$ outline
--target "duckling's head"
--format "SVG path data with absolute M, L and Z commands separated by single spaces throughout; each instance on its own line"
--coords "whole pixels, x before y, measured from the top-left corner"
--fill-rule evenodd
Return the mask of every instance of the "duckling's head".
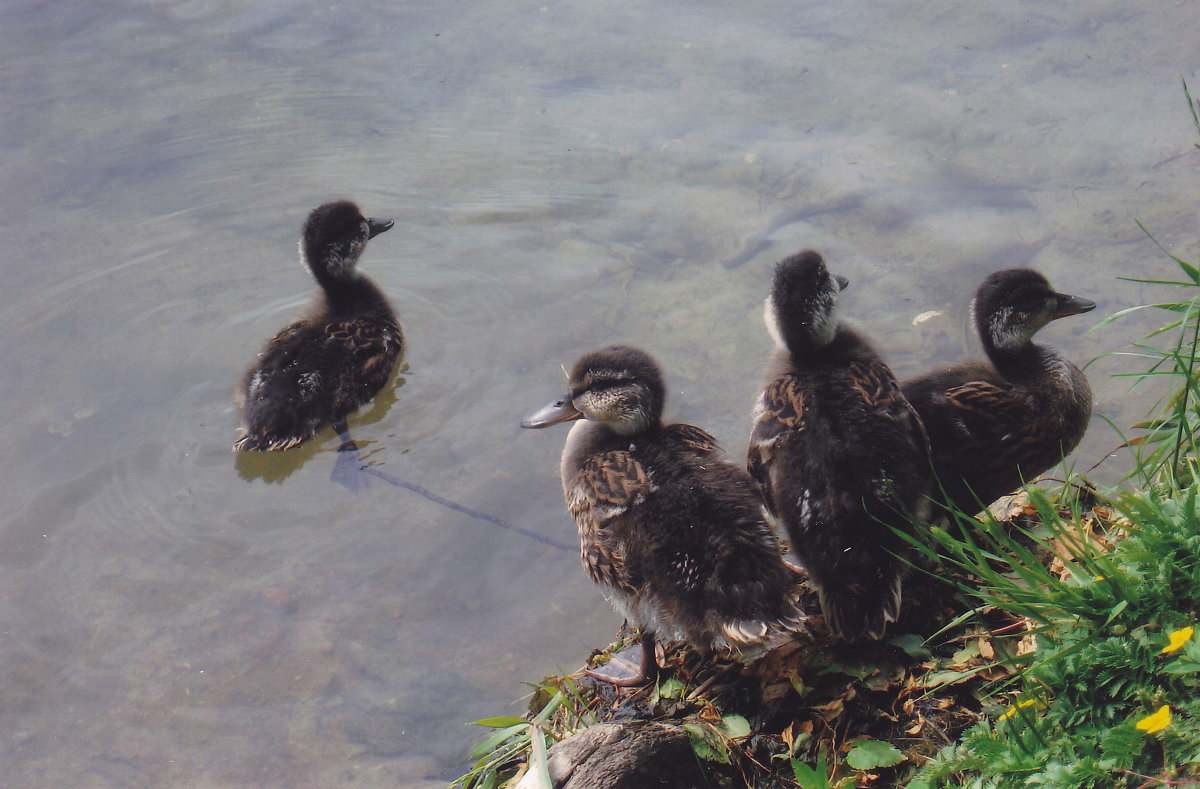
M 1086 299 L 1056 292 L 1041 274 L 1030 269 L 1009 269 L 992 273 L 980 286 L 971 306 L 972 317 L 980 337 L 988 347 L 1003 351 L 1012 351 L 1029 345 L 1034 334 L 1052 320 L 1089 311 L 1096 307 L 1096 303 Z
M 824 347 L 831 342 L 837 331 L 836 308 L 839 292 L 849 284 L 847 278 L 830 275 L 820 254 L 810 249 L 786 258 L 776 265 L 772 289 L 764 308 L 764 321 L 768 331 L 778 347 L 794 353 Z
M 580 418 L 606 425 L 612 431 L 622 435 L 633 435 L 644 432 L 660 422 L 665 396 L 665 388 L 660 370 L 651 356 L 642 350 L 627 346 L 614 345 L 585 354 L 578 360 L 569 376 L 568 392 L 565 397 L 548 405 L 526 418 L 521 425 L 526 428 L 542 428 L 561 422 Z
M 320 282 L 351 279 L 355 273 L 355 266 L 368 240 L 392 227 L 394 222 L 388 219 L 365 218 L 354 203 L 347 201 L 338 201 L 322 205 L 312 211 L 305 222 L 300 247 L 300 253 L 303 261 Z

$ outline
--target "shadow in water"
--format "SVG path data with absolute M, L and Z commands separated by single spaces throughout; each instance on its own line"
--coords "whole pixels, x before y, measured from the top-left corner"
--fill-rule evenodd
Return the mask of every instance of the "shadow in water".
M 361 462 L 361 451 L 375 442 L 356 439 L 352 441 L 349 433 L 344 433 L 339 437 L 343 447 L 349 443 L 353 445 L 353 450 L 338 449 L 335 453 L 337 457 L 330 479 L 356 493 L 366 485 L 361 482 L 347 484 L 347 464 L 353 464 L 355 476 L 368 475 L 394 486 L 408 489 L 444 507 L 526 537 L 545 545 L 569 552 L 576 552 L 578 547 L 560 542 L 532 530 L 511 523 L 497 516 L 467 507 L 433 492 L 421 485 L 401 479 Z M 268 483 L 281 483 L 311 458 L 322 451 L 320 447 L 323 441 L 315 437 L 298 446 L 284 451 L 270 452 L 249 451 L 236 453 L 235 467 L 239 476 L 248 481 L 260 479 Z M 407 364 L 399 364 L 391 385 L 384 388 L 374 399 L 370 408 L 351 419 L 351 428 L 364 426 L 379 421 L 396 401 L 397 390 L 406 382 L 403 374 L 409 371 Z
M 515 525 L 497 516 L 472 509 L 437 494 L 418 484 L 403 480 L 381 471 L 371 466 L 363 466 L 362 472 L 376 477 L 394 486 L 408 489 L 440 505 L 474 518 L 488 522 L 501 528 L 522 535 L 546 545 L 570 552 L 575 552 L 578 547 L 559 542 L 532 530 Z

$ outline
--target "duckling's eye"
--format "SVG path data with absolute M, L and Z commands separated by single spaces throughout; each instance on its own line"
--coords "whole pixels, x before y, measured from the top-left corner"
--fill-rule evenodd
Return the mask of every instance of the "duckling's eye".
M 629 381 L 618 379 L 603 379 L 591 381 L 587 387 L 579 393 L 581 394 L 585 391 L 592 396 L 598 396 L 616 390 L 623 389 L 629 385 Z

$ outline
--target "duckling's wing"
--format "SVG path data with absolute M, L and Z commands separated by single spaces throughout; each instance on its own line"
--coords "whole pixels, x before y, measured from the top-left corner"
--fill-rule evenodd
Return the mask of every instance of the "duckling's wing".
M 403 339 L 398 325 L 387 321 L 359 319 L 348 321 L 327 323 L 324 327 L 325 345 L 330 358 L 339 360 L 334 391 L 347 413 L 363 405 L 386 384 L 403 344 Z
M 947 389 L 941 396 L 942 402 L 952 410 L 954 428 L 958 433 L 959 443 L 990 442 L 1003 439 L 1010 428 L 1022 425 L 1029 417 L 1024 401 L 1011 390 L 985 380 L 973 380 Z
M 667 426 L 664 431 L 663 442 L 673 442 L 677 454 L 688 454 L 704 460 L 720 458 L 723 452 L 716 439 L 712 435 L 700 428 L 691 425 L 679 423 Z
M 298 321 L 287 326 L 281 330 L 271 339 L 268 347 L 290 347 L 289 342 L 293 338 L 298 336 L 310 328 L 308 321 Z
M 619 450 L 594 455 L 583 463 L 574 485 L 567 494 L 568 509 L 579 526 L 582 562 L 594 581 L 631 595 L 639 583 L 638 566 L 631 566 L 628 557 L 632 534 L 628 526 L 630 511 L 643 504 L 647 496 L 657 489 L 650 473 L 629 451 Z
M 870 408 L 887 410 L 907 403 L 901 394 L 899 386 L 889 368 L 880 359 L 851 362 L 848 366 L 848 374 L 851 384 L 860 394 L 864 403 Z
M 772 380 L 762 391 L 756 405 L 746 467 L 757 485 L 768 508 L 772 508 L 774 501 L 770 469 L 775 456 L 775 445 L 780 437 L 800 427 L 805 415 L 805 399 L 802 382 L 796 376 L 786 375 Z
M 284 328 L 276 334 L 259 355 L 258 362 L 244 374 L 237 396 L 238 407 L 242 417 L 242 434 L 233 446 L 234 451 L 274 451 L 287 449 L 308 439 L 322 424 L 324 416 L 309 403 L 321 389 L 321 375 L 310 365 L 304 355 L 306 348 L 311 345 L 313 328 L 307 321 L 299 321 Z
M 919 475 L 928 478 L 923 468 L 929 464 L 930 444 L 925 427 L 918 413 L 905 397 L 898 382 L 889 367 L 879 359 L 852 362 L 848 367 L 849 380 L 871 412 L 895 423 L 891 430 L 885 424 L 872 432 L 886 445 L 882 448 L 885 456 L 900 461 L 917 461 L 921 466 Z

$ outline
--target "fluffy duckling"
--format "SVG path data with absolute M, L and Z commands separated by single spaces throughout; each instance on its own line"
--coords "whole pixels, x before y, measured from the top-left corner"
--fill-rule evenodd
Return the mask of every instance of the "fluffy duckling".
M 705 431 L 687 424 L 664 424 L 662 417 L 665 389 L 659 367 L 645 351 L 625 346 L 612 346 L 583 355 L 572 369 L 567 396 L 528 417 L 521 426 L 536 429 L 570 420 L 578 420 L 569 433 L 561 460 L 561 479 L 567 505 L 579 528 L 582 564 L 615 608 L 642 631 L 642 657 L 639 675 L 625 681 L 593 673 L 614 684 L 633 685 L 649 681 L 657 671 L 655 640 L 687 642 L 702 651 L 718 651 L 753 660 L 778 633 L 801 628 L 801 616 L 790 593 L 795 577 L 784 564 L 776 540 L 763 519 L 755 487 L 745 471 L 726 461 L 715 439 Z
M 904 398 L 891 371 L 862 337 L 836 320 L 839 291 L 848 284 L 844 278 L 831 276 L 818 252 L 803 251 L 778 263 L 763 319 L 777 346 L 756 406 L 748 460 L 750 472 L 760 486 L 767 511 L 784 529 L 819 595 L 822 611 L 831 630 L 842 638 L 881 637 L 888 622 L 896 621 L 900 606 L 904 543 L 891 529 L 910 529 L 908 514 L 924 517 L 931 480 L 928 444 L 919 418 Z
M 1090 311 L 1097 305 L 1089 300 L 1056 292 L 1042 275 L 1030 269 L 1008 269 L 991 274 L 980 286 L 972 305 L 972 317 L 990 363 L 971 362 L 937 370 L 903 383 L 902 392 L 921 416 L 929 436 L 935 472 L 944 494 L 934 489 L 940 500 L 964 512 L 974 513 L 1053 467 L 1081 441 L 1089 422 L 1092 405 L 1091 389 L 1083 372 L 1052 349 L 1032 343 L 1032 336 L 1052 320 Z
M 370 401 L 387 382 L 403 346 L 402 332 L 389 303 L 377 286 L 355 268 L 368 240 L 394 226 L 391 220 L 364 218 L 355 204 L 345 200 L 322 205 L 311 212 L 304 226 L 300 248 L 301 257 L 321 288 L 309 316 L 284 328 L 266 344 L 255 365 L 244 374 L 238 394 L 242 425 L 233 451 L 271 451 L 288 449 L 306 440 L 323 427 L 331 424 L 343 439 L 334 478 L 355 490 L 361 482 L 357 447 L 349 437 L 345 418 Z

